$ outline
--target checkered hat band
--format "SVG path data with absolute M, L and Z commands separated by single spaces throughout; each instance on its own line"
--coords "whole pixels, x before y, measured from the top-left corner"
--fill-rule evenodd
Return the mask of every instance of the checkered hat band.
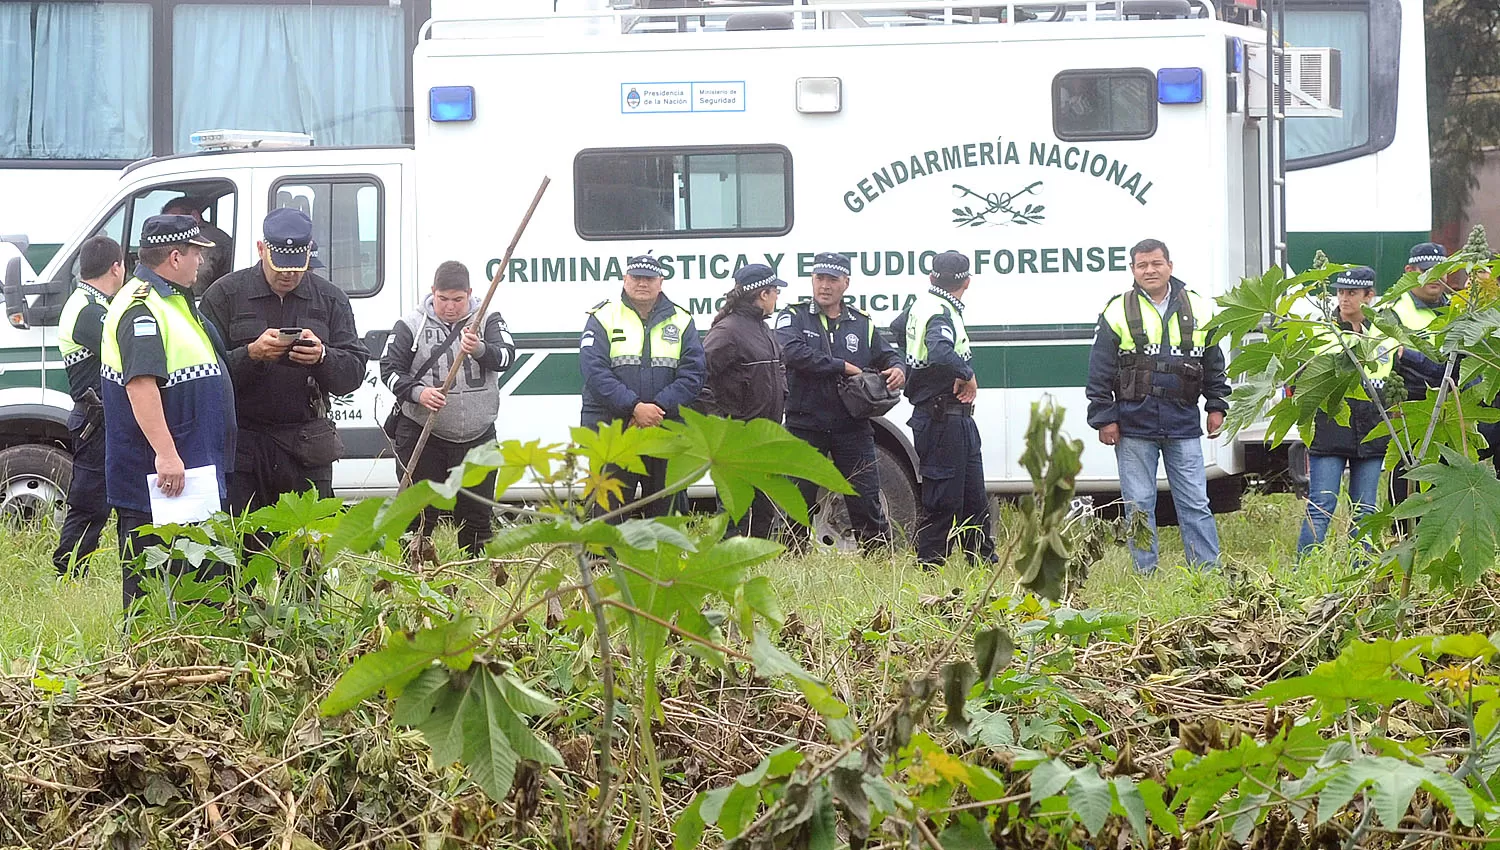
M 1414 255 L 1408 258 L 1408 264 L 1415 264 L 1423 262 L 1431 262 L 1435 263 L 1444 261 L 1447 257 L 1433 254 L 1423 254 L 1421 255 Z
M 646 276 L 663 276 L 663 271 L 659 265 L 646 263 L 635 263 L 627 266 L 626 271 L 627 274 L 643 274 Z
M 287 247 L 279 246 L 267 246 L 270 252 L 278 254 L 300 254 L 309 251 L 307 244 L 302 246 Z
M 744 291 L 751 291 L 771 285 L 776 282 L 776 277 L 773 275 L 765 278 L 747 283 L 739 287 Z
M 936 273 L 937 277 L 944 280 L 949 280 L 956 281 L 968 279 L 971 275 L 968 271 L 958 273 L 950 273 L 940 272 Z
M 144 243 L 154 245 L 174 244 L 187 241 L 201 235 L 201 228 L 195 225 L 187 230 L 175 233 L 167 233 L 144 237 Z
M 814 274 L 825 274 L 839 276 L 848 276 L 851 271 L 849 267 L 842 266 L 830 263 L 818 263 L 813 266 L 813 270 Z

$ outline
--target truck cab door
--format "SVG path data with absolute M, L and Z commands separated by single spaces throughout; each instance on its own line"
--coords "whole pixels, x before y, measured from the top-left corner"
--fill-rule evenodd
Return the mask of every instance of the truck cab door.
M 364 382 L 354 393 L 331 399 L 330 415 L 338 425 L 345 445 L 345 459 L 335 465 L 334 484 L 340 490 L 368 488 L 375 459 L 384 457 L 389 465 L 390 451 L 380 425 L 390 400 L 379 381 L 379 360 L 390 331 L 406 304 L 401 263 L 403 164 L 389 163 L 266 171 L 258 178 L 256 195 L 263 205 L 256 221 L 275 208 L 295 208 L 307 212 L 313 223 L 317 271 L 349 295 L 358 333 L 371 353 Z

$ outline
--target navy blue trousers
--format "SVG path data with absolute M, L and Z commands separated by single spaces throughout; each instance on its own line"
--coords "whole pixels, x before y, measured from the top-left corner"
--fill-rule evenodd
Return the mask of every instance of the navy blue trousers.
M 53 555 L 54 564 L 59 576 L 73 572 L 86 572 L 88 556 L 98 549 L 100 537 L 110 515 L 105 488 L 105 435 L 102 427 L 96 427 L 86 440 L 74 433 L 72 477 L 67 498 L 68 509 L 60 534 L 59 544 Z
M 919 459 L 922 478 L 922 517 L 917 530 L 917 561 L 924 566 L 942 565 L 956 542 L 970 561 L 992 562 L 996 555 L 982 460 L 980 436 L 973 417 L 957 415 L 934 417 L 928 410 L 917 408 L 909 421 Z

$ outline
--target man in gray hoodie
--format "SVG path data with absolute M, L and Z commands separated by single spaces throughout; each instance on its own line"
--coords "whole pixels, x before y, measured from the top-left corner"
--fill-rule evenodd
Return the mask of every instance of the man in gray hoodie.
M 481 300 L 472 293 L 468 269 L 457 261 L 446 261 L 437 268 L 431 290 L 419 308 L 396 322 L 381 361 L 382 378 L 401 406 L 394 438 L 397 456 L 404 471 L 430 413 L 437 412 L 431 435 L 413 471 L 412 480 L 442 481 L 473 447 L 496 439 L 495 422 L 499 404 L 499 377 L 514 362 L 515 344 L 500 313 L 492 311 L 481 322 L 482 336 L 467 328 Z M 489 502 L 467 497 L 466 491 L 457 498 L 452 514 L 458 526 L 458 542 L 470 556 L 479 557 L 492 533 Z M 419 534 L 429 534 L 443 512 L 429 507 L 413 525 Z M 468 490 L 488 501 L 494 499 L 495 474 Z M 456 358 L 464 359 L 454 383 L 446 394 L 439 390 Z

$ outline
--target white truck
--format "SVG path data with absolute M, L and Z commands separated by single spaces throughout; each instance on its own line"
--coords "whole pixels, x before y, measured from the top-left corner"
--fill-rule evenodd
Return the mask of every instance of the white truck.
M 133 264 L 143 220 L 183 193 L 210 201 L 206 217 L 233 236 L 237 268 L 253 264 L 261 220 L 273 207 L 300 206 L 311 214 L 330 278 L 348 293 L 373 358 L 365 385 L 333 406 L 348 453 L 335 467 L 335 488 L 345 496 L 392 492 L 398 480 L 380 424 L 392 400 L 377 378 L 379 354 L 393 322 L 422 297 L 439 262 L 460 259 L 481 279 L 493 276 L 512 228 L 544 174 L 554 181 L 508 267 L 495 302 L 517 337 L 518 361 L 503 377 L 498 437 L 564 441 L 579 417 L 578 339 L 587 308 L 619 292 L 623 257 L 651 251 L 668 267 L 665 292 L 706 326 L 736 267 L 765 261 L 792 283 L 789 298 L 806 298 L 813 254 L 839 250 L 853 258 L 853 302 L 886 326 L 923 286 L 935 252 L 963 250 L 975 270 L 966 313 L 980 388 L 977 406 L 990 491 L 1013 494 L 1031 486 L 1019 459 L 1031 403 L 1046 393 L 1067 406 L 1071 434 L 1092 437 L 1084 420 L 1086 367 L 1096 317 L 1109 296 L 1129 288 L 1128 248 L 1147 236 L 1169 244 L 1177 275 L 1208 297 L 1283 258 L 1284 222 L 1277 223 L 1278 126 L 1286 113 L 1337 115 L 1338 51 L 1289 49 L 1297 78 L 1271 81 L 1296 95 L 1284 112 L 1267 111 L 1265 14 L 1238 5 L 1210 6 L 1199 0 L 1125 0 L 1044 6 L 877 2 L 530 14 L 519 4 L 510 18 L 434 18 L 419 39 L 414 62 L 416 137 L 412 147 L 328 148 L 250 133 L 204 133 L 205 152 L 144 160 L 123 171 L 111 195 L 32 281 L 23 263 L 1 266 L 9 327 L 0 338 L 0 507 L 29 512 L 58 505 L 66 483 L 66 380 L 56 348 L 56 313 L 76 279 L 78 244 L 96 232 L 122 240 Z M 894 518 L 913 522 L 917 479 L 903 404 L 877 428 L 883 485 Z M 1245 472 L 1239 445 L 1204 440 L 1215 507 L 1236 508 Z M 1118 491 L 1113 455 L 1089 438 L 1080 490 Z

